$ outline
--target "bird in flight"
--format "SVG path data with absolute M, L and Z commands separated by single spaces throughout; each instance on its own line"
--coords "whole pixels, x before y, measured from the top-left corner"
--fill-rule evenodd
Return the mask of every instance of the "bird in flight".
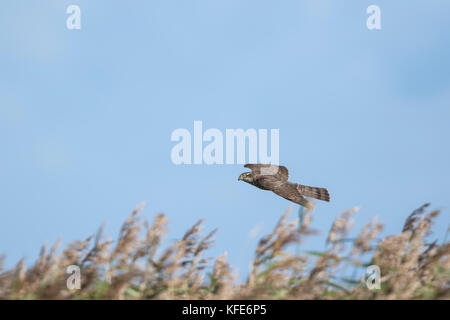
M 304 196 L 313 198 L 329 202 L 330 198 L 328 190 L 324 188 L 313 187 L 290 182 L 288 180 L 289 175 L 287 167 L 267 164 L 247 164 L 243 167 L 249 168 L 252 172 L 246 172 L 241 174 L 238 179 L 253 185 L 264 190 L 269 190 L 284 198 L 307 208 L 312 208 L 311 204 Z

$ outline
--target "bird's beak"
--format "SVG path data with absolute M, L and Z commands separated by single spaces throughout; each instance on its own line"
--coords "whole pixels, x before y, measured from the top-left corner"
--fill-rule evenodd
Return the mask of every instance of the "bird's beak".
M 243 180 L 243 174 L 242 174 L 238 177 L 238 181 Z

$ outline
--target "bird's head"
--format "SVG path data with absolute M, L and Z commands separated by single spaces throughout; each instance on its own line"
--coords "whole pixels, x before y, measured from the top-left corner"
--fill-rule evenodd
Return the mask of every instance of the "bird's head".
M 238 181 L 240 181 L 241 180 L 251 184 L 253 184 L 254 181 L 253 180 L 252 172 L 246 172 L 244 173 L 243 173 L 239 176 Z

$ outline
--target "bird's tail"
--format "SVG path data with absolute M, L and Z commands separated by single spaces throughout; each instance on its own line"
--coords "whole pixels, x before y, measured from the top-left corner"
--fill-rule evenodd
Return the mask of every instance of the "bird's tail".
M 330 198 L 328 190 L 326 188 L 310 187 L 312 186 L 299 185 L 302 195 L 320 200 L 329 202 Z

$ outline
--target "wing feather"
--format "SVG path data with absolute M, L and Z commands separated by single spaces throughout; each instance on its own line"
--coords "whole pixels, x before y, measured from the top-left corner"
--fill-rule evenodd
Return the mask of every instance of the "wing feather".
M 284 198 L 293 202 L 301 205 L 308 208 L 311 208 L 312 204 L 306 199 L 303 196 L 300 192 L 298 188 L 299 184 L 287 182 L 271 190 L 274 192 L 274 193 Z
M 285 166 L 281 166 L 266 164 L 247 164 L 243 166 L 252 170 L 252 172 L 254 176 L 257 180 L 260 176 L 272 176 L 277 180 L 284 181 L 288 181 L 289 173 L 288 175 L 288 170 Z

